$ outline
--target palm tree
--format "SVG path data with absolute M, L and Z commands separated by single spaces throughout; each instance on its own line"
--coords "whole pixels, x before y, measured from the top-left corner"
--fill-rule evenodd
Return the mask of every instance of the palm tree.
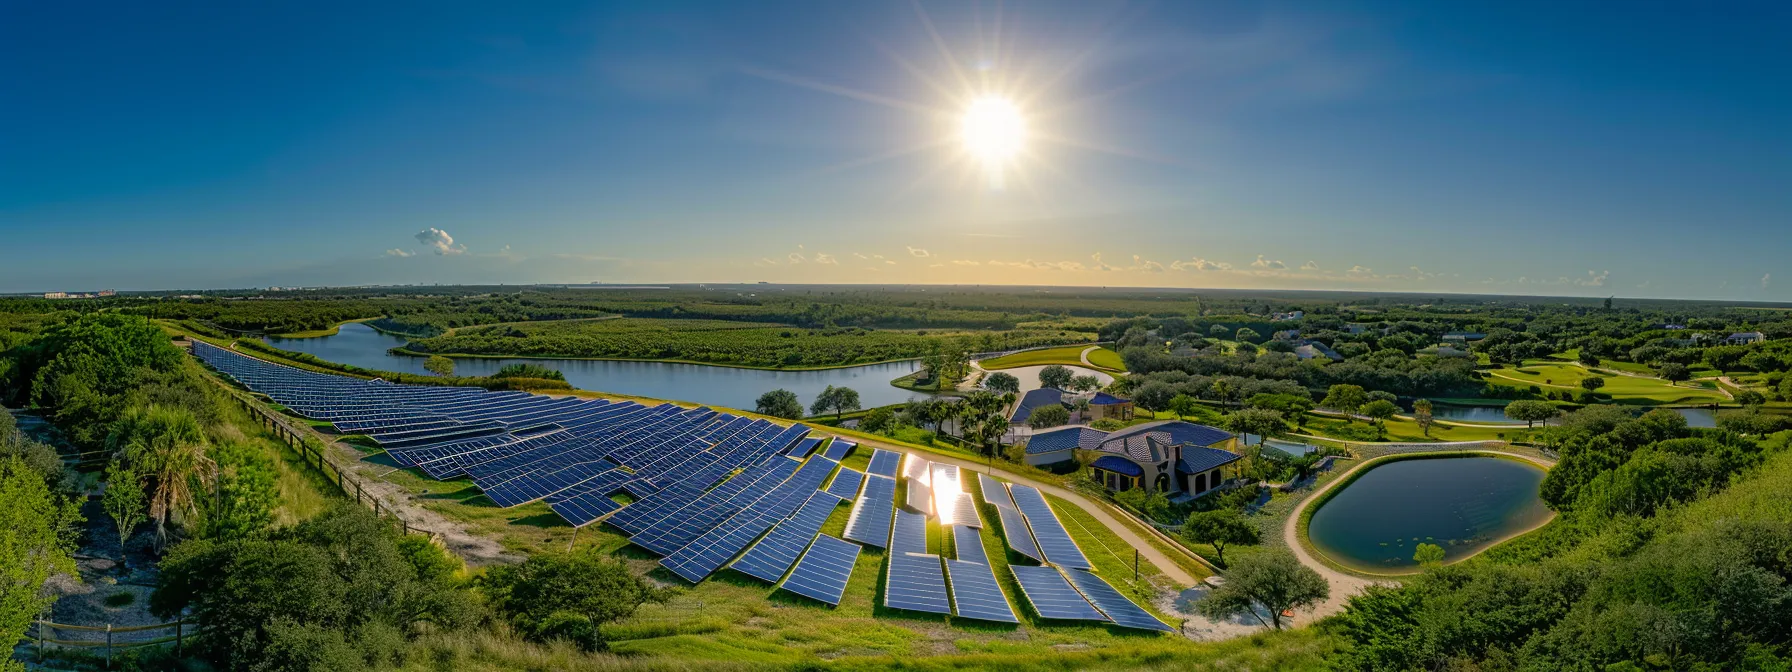
M 176 516 L 196 512 L 197 487 L 204 487 L 216 479 L 217 465 L 207 454 L 208 441 L 198 421 L 190 412 L 176 409 L 134 407 L 116 422 L 107 442 L 120 451 L 137 471 L 153 482 L 149 505 L 150 518 L 156 523 L 158 545 L 166 545 L 168 520 Z

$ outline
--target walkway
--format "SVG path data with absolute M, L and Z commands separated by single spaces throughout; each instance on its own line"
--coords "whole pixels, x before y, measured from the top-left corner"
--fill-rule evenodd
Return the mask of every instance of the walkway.
M 1349 574 L 1336 570 L 1312 556 L 1300 541 L 1298 534 L 1301 517 L 1310 504 L 1326 492 L 1342 483 L 1348 483 L 1354 473 L 1370 466 L 1376 460 L 1370 459 L 1356 465 L 1348 471 L 1312 492 L 1291 511 L 1283 526 L 1282 533 L 1289 549 L 1302 564 L 1323 576 L 1330 586 L 1330 596 L 1318 605 L 1296 614 L 1295 624 L 1299 625 L 1313 622 L 1342 611 L 1350 598 L 1379 583 L 1394 583 L 1396 579 L 1376 580 Z M 1477 453 L 1507 456 L 1531 462 L 1547 469 L 1554 466 L 1554 461 L 1539 457 L 1499 450 L 1473 449 Z M 1367 444 L 1395 448 L 1430 446 L 1465 446 L 1499 442 L 1459 442 L 1452 444 Z
M 1085 367 L 1099 371 L 1104 369 L 1093 364 L 1089 358 L 1089 354 L 1101 348 L 1097 345 L 1093 345 L 1083 350 L 1079 354 L 1079 358 L 1081 362 Z

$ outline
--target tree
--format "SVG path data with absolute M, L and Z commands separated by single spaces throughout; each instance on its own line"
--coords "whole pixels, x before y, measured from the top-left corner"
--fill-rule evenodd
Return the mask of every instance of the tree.
M 1190 514 L 1180 533 L 1183 539 L 1193 544 L 1208 544 L 1214 548 L 1218 565 L 1225 566 L 1224 549 L 1229 544 L 1256 544 L 1259 540 L 1259 531 L 1237 509 L 1224 508 L 1208 511 L 1198 511 Z
M 1743 390 L 1735 394 L 1735 401 L 1739 404 L 1748 407 L 1760 406 L 1766 403 L 1766 396 L 1760 392 L 1753 390 Z
M 1433 566 L 1442 564 L 1445 558 L 1445 550 L 1439 545 L 1427 543 L 1419 543 L 1415 548 L 1413 559 L 1422 566 Z
M 1378 399 L 1369 402 L 1361 407 L 1360 412 L 1367 417 L 1371 418 L 1377 429 L 1379 435 L 1385 436 L 1386 431 L 1385 426 L 1386 421 L 1395 416 L 1400 409 L 1395 403 L 1384 399 Z
M 1074 376 L 1073 372 L 1067 367 L 1055 364 L 1046 366 L 1039 371 L 1038 378 L 1042 387 L 1058 389 L 1066 389 L 1071 383 Z
M 1070 389 L 1079 392 L 1090 392 L 1100 389 L 1102 384 L 1100 378 L 1094 375 L 1077 375 L 1072 378 L 1070 384 Z
M 1600 366 L 1601 361 L 1599 357 L 1588 349 L 1582 349 L 1578 355 L 1578 361 L 1585 366 L 1589 368 Z
M 433 355 L 425 359 L 424 368 L 428 371 L 440 376 L 449 376 L 453 375 L 455 368 L 455 363 L 453 359 L 438 355 Z
M 120 452 L 135 471 L 149 479 L 153 483 L 149 504 L 149 515 L 156 525 L 158 543 L 166 544 L 168 523 L 178 517 L 193 514 L 197 503 L 196 488 L 208 488 L 216 476 L 216 464 L 207 454 L 208 442 L 196 418 L 188 411 L 175 409 L 132 407 L 115 423 L 107 442 Z
M 1168 404 L 1170 410 L 1176 414 L 1179 419 L 1183 419 L 1187 416 L 1195 413 L 1199 407 L 1199 403 L 1195 398 L 1185 394 L 1178 394 L 1171 398 Z
M 77 503 L 55 497 L 41 475 L 18 457 L 0 458 L 0 643 L 8 651 L 25 636 L 28 626 L 56 597 L 42 590 L 45 581 L 57 573 L 74 574 L 76 570 L 71 555 L 76 548 L 77 528 L 81 520 Z
M 146 520 L 146 508 L 145 495 L 139 476 L 121 461 L 114 460 L 105 473 L 106 486 L 102 496 L 102 509 L 113 519 L 119 536 L 121 564 L 128 564 L 128 555 L 125 551 L 129 539 L 137 527 Z
M 984 388 L 997 393 L 1018 393 L 1020 384 L 1018 378 L 1011 374 L 999 371 L 990 374 L 984 378 L 983 383 Z
M 279 506 L 278 471 L 272 459 L 256 445 L 244 442 L 225 442 L 213 446 L 209 454 L 217 464 L 216 479 L 212 488 L 200 491 L 199 520 L 198 531 L 208 539 L 239 539 L 257 535 L 274 525 L 274 510 Z
M 1069 413 L 1061 404 L 1053 404 L 1035 409 L 1028 417 L 1028 423 L 1031 428 L 1038 429 L 1060 426 L 1069 423 Z
M 1687 366 L 1683 364 L 1674 362 L 1663 363 L 1659 369 L 1660 377 L 1673 383 L 1683 382 L 1691 378 L 1691 373 Z
M 1534 428 L 1536 422 L 1542 421 L 1547 425 L 1548 420 L 1561 415 L 1561 411 L 1554 406 L 1546 402 L 1535 400 L 1520 400 L 1509 403 L 1505 409 L 1505 415 L 1510 419 L 1527 422 L 1527 428 Z
M 836 414 L 836 420 L 846 411 L 855 411 L 860 409 L 860 402 L 858 393 L 850 387 L 836 387 L 830 385 L 819 394 L 811 406 L 811 413 L 818 415 L 831 410 Z
M 1322 407 L 1329 408 L 1344 413 L 1348 416 L 1354 416 L 1356 412 L 1367 400 L 1367 394 L 1361 386 L 1348 384 L 1335 384 L 1330 387 L 1326 396 L 1321 402 Z
M 1234 340 L 1244 343 L 1249 342 L 1253 343 L 1259 340 L 1261 336 L 1258 332 L 1248 327 L 1241 327 L 1234 332 Z
M 872 410 L 864 416 L 859 425 L 860 430 L 875 433 L 882 433 L 895 427 L 895 414 L 889 407 L 880 407 Z
M 1273 410 L 1247 408 L 1235 411 L 1226 415 L 1223 422 L 1226 429 L 1239 434 L 1253 434 L 1259 436 L 1260 445 L 1267 437 L 1280 434 L 1286 431 L 1286 425 L 1281 413 Z
M 1435 421 L 1433 403 L 1427 399 L 1416 399 L 1413 404 L 1414 408 L 1413 414 L 1414 420 L 1421 430 L 1424 436 L 1429 437 L 1429 431 Z
M 1283 625 L 1283 613 L 1322 601 L 1330 595 L 1329 584 L 1319 574 L 1304 566 L 1287 550 L 1273 550 L 1247 556 L 1225 573 L 1226 582 L 1197 604 L 1197 611 L 1208 618 L 1229 618 L 1242 613 L 1250 613 L 1261 622 L 1262 618 L 1258 605 L 1270 615 L 1270 625 L 1279 630 Z
M 799 398 L 795 393 L 785 389 L 776 389 L 760 395 L 756 402 L 756 412 L 769 416 L 788 419 L 801 419 L 804 414 L 803 408 Z
M 1223 338 L 1231 332 L 1231 329 L 1225 325 L 1215 324 L 1209 330 L 1210 335 L 1216 338 Z
M 1584 388 L 1587 392 L 1593 392 L 1606 386 L 1606 380 L 1598 376 L 1590 376 L 1580 380 L 1580 386 Z
M 488 570 L 480 585 L 495 606 L 527 639 L 542 642 L 558 639 L 568 639 L 588 652 L 607 648 L 600 629 L 603 625 L 630 616 L 643 604 L 666 601 L 671 590 L 658 588 L 630 571 L 622 562 L 604 557 L 593 551 L 575 553 L 548 552 L 533 554 L 521 565 L 497 565 Z

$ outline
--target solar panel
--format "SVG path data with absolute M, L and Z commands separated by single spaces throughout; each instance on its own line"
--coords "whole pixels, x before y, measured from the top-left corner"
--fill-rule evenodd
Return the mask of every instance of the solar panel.
M 914 454 L 909 454 L 903 463 L 903 474 L 907 487 L 905 505 L 914 510 L 930 516 L 934 514 L 932 493 L 929 483 L 931 479 L 930 463 Z
M 890 556 L 889 570 L 886 578 L 885 607 L 932 613 L 951 614 L 940 557 L 930 554 L 893 552 Z
M 901 460 L 901 453 L 880 449 L 876 449 L 871 457 L 867 472 L 873 474 L 894 478 L 897 476 Z
M 1042 618 L 1060 620 L 1078 620 L 1105 621 L 1110 620 L 1093 606 L 1078 592 L 1071 585 L 1057 569 L 1049 567 L 1034 567 L 1011 565 L 1010 569 L 1025 596 Z
M 1002 508 L 997 509 L 1002 523 L 1003 535 L 1009 548 L 1024 556 L 1043 563 L 1044 559 L 1038 549 L 1023 516 L 1016 509 Z
M 823 455 L 829 458 L 838 461 L 843 460 L 850 455 L 853 450 L 858 446 L 853 443 L 835 437 Z
M 839 605 L 852 573 L 860 550 L 860 546 L 826 535 L 819 535 L 797 563 L 789 578 L 780 586 L 785 590 L 835 606 Z
M 1094 574 L 1080 570 L 1068 569 L 1063 571 L 1070 581 L 1088 601 L 1100 610 L 1114 623 L 1124 627 L 1172 632 L 1177 630 L 1166 624 L 1127 598 L 1107 582 Z
M 785 574 L 820 530 L 839 503 L 839 498 L 824 492 L 815 492 L 794 516 L 781 522 L 730 566 L 746 574 L 775 583 Z
M 806 457 L 817 447 L 822 443 L 822 438 L 805 438 L 798 443 L 790 450 L 789 455 L 800 460 Z
M 1054 513 L 1040 492 L 1031 486 L 1014 485 L 1009 489 L 1020 511 L 1025 517 L 1044 559 L 1054 565 L 1077 569 L 1093 569 L 1091 565 Z
M 902 509 L 897 509 L 890 541 L 889 550 L 893 553 L 927 553 L 926 520 L 924 516 Z
M 890 536 L 892 513 L 896 483 L 893 479 L 881 476 L 867 476 L 862 493 L 853 506 L 843 537 L 875 548 L 885 548 Z
M 954 542 L 954 550 L 956 559 L 984 564 L 988 564 L 988 558 L 982 543 L 982 537 L 979 529 L 966 526 L 952 526 L 951 529 Z
M 984 502 L 1000 508 L 1014 508 L 1014 504 L 1005 485 L 1001 482 L 986 474 L 979 474 L 979 484 L 982 496 Z
M 856 497 L 864 478 L 864 474 L 855 470 L 847 468 L 841 468 L 836 474 L 826 491 L 830 494 L 844 500 L 852 500 Z
M 981 522 L 977 511 L 974 497 L 969 493 L 961 492 L 939 509 L 939 518 L 942 525 L 962 525 L 974 527 L 981 527 Z
M 989 565 L 959 560 L 947 560 L 945 564 L 950 582 L 952 602 L 957 616 L 995 622 L 1018 623 L 1018 620 L 1000 587 Z
M 929 485 L 933 502 L 932 513 L 943 518 L 951 515 L 956 503 L 957 497 L 962 491 L 959 478 L 959 470 L 956 465 L 933 463 L 930 468 L 930 476 Z

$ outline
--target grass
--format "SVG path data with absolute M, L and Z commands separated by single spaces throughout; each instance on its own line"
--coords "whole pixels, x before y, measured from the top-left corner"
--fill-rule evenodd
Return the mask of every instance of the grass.
M 980 361 L 978 365 L 987 370 L 996 370 L 1030 366 L 1049 365 L 1053 364 L 1089 368 L 1082 362 L 1081 353 L 1090 346 L 1083 344 L 1070 346 L 1039 349 L 1020 352 Z M 1118 354 L 1106 348 L 1099 348 L 1090 354 L 1090 362 L 1098 368 L 1112 372 L 1125 372 L 1125 367 Z
M 1497 440 L 1510 441 L 1522 440 L 1529 433 L 1524 426 L 1502 427 L 1460 426 L 1437 423 L 1432 426 L 1428 437 L 1411 419 L 1395 418 L 1385 421 L 1385 437 L 1378 440 L 1388 442 L 1414 442 L 1418 443 Z M 1353 422 L 1339 417 L 1310 415 L 1306 422 L 1306 433 L 1339 440 L 1373 442 L 1377 440 L 1373 427 L 1366 422 L 1359 420 Z
M 1524 389 L 1533 385 L 1546 390 L 1568 390 L 1577 394 L 1584 389 L 1580 385 L 1581 380 L 1595 376 L 1605 379 L 1606 385 L 1597 392 L 1610 397 L 1614 403 L 1651 405 L 1664 404 L 1708 404 L 1729 401 L 1709 383 L 1674 384 L 1662 379 L 1620 375 L 1602 375 L 1572 364 L 1534 361 L 1518 367 L 1489 370 L 1489 382 Z

